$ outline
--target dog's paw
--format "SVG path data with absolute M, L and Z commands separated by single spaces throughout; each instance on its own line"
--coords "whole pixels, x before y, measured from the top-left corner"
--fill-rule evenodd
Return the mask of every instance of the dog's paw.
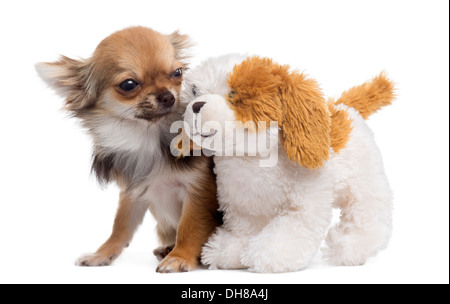
M 185 272 L 190 271 L 196 268 L 197 264 L 197 263 L 196 259 L 188 259 L 177 256 L 170 254 L 168 254 L 160 263 L 156 270 L 157 272 L 162 273 Z
M 153 253 L 159 261 L 161 261 L 173 250 L 174 246 L 175 245 L 171 245 L 167 246 L 161 246 L 157 248 L 153 251 Z
M 89 254 L 81 256 L 76 262 L 75 264 L 78 266 L 107 266 L 111 265 L 113 258 L 113 257 L 104 256 L 100 254 L 95 253 L 93 254 Z

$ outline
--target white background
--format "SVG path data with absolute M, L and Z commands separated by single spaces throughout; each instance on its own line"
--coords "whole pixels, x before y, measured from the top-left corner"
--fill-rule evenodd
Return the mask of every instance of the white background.
M 0 99 L 1 170 L 0 223 L 0 283 L 449 283 L 449 2 L 444 0 L 410 1 L 261 1 L 79 1 L 3 1 L 0 10 Z M 103 191 L 90 174 L 91 147 L 89 138 L 74 120 L 61 111 L 62 102 L 37 76 L 33 67 L 36 62 L 57 60 L 59 54 L 75 57 L 88 57 L 103 38 L 115 31 L 131 25 L 145 25 L 167 34 L 177 29 L 191 36 L 197 45 L 193 50 L 193 64 L 208 57 L 233 52 L 240 52 L 267 56 L 305 71 L 320 82 L 327 96 L 338 96 L 342 91 L 367 80 L 384 70 L 396 81 L 398 98 L 395 103 L 372 117 L 369 122 L 376 135 L 395 196 L 394 234 L 389 248 L 361 267 L 336 267 L 328 265 L 318 256 L 306 271 L 286 274 L 255 274 L 244 271 L 215 271 L 201 270 L 179 274 L 159 274 L 155 272 L 157 261 L 151 254 L 156 242 L 155 223 L 149 214 L 138 231 L 132 244 L 110 268 L 81 268 L 74 266 L 75 259 L 82 253 L 93 251 L 109 236 L 117 204 L 118 190 L 113 184 Z

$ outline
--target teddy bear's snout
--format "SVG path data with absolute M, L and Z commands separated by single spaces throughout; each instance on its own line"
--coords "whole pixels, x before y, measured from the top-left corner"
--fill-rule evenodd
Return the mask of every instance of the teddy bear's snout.
M 198 114 L 203 106 L 207 103 L 206 102 L 200 101 L 198 102 L 196 102 L 192 105 L 193 113 Z

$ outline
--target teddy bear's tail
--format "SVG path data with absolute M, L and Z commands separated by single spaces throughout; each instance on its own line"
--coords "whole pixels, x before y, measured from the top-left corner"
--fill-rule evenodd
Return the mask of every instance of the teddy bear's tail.
M 345 92 L 341 96 L 335 103 L 336 105 L 340 104 L 344 104 L 357 110 L 361 115 L 365 119 L 383 107 L 391 104 L 395 96 L 395 92 L 394 83 L 388 79 L 386 73 L 382 72 L 381 74 L 369 81 L 359 86 L 356 86 Z

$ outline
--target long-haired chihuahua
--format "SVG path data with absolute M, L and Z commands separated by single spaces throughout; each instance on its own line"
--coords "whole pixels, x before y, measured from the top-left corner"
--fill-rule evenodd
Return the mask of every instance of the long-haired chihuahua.
M 161 246 L 153 252 L 160 261 L 157 272 L 173 272 L 193 270 L 198 263 L 202 246 L 218 224 L 217 213 L 216 187 L 211 160 L 205 156 L 178 158 L 172 155 L 170 145 L 172 140 L 177 134 L 170 133 L 170 127 L 173 122 L 180 120 L 185 108 L 179 97 L 184 72 L 187 67 L 186 52 L 189 45 L 188 37 L 175 32 L 169 35 L 164 35 L 146 27 L 132 27 L 114 33 L 99 44 L 91 58 L 83 60 L 76 60 L 63 56 L 57 62 L 36 64 L 36 69 L 41 78 L 60 95 L 65 98 L 65 109 L 80 120 L 93 139 L 93 158 L 92 169 L 100 183 L 116 182 L 121 189 L 118 209 L 110 238 L 94 253 L 80 257 L 76 264 L 82 266 L 103 266 L 111 264 L 129 244 L 136 229 L 141 223 L 148 209 L 157 220 L 157 232 Z

